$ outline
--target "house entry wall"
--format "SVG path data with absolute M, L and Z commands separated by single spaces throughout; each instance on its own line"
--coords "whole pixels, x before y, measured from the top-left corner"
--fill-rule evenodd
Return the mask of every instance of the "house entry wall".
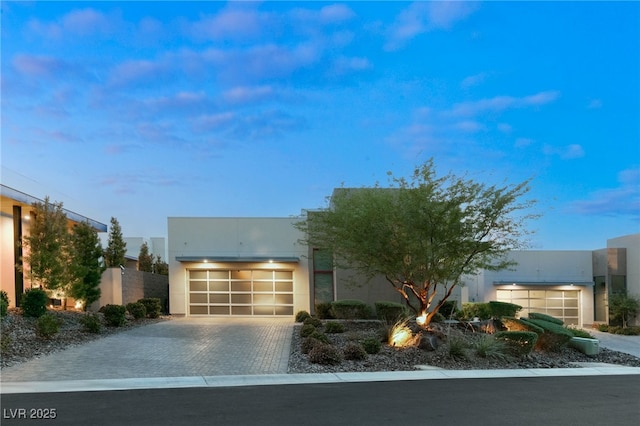
M 192 269 L 187 271 L 188 279 L 188 315 L 247 316 L 292 316 L 294 309 L 294 289 L 293 270 L 243 269 L 239 270 L 223 269 Z

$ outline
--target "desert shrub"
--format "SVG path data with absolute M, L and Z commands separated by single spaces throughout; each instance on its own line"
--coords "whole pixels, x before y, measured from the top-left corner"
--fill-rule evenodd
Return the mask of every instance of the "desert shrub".
M 41 289 L 35 288 L 29 289 L 23 294 L 21 304 L 24 316 L 29 317 L 33 317 L 37 318 L 45 314 L 48 297 L 45 291 Z
M 545 332 L 540 335 L 536 344 L 536 349 L 547 351 L 559 351 L 562 347 L 566 345 L 573 336 L 572 333 L 562 326 L 556 323 L 538 319 L 530 319 L 528 321 L 542 328 Z
M 133 303 L 128 303 L 126 306 L 126 310 L 136 319 L 140 319 L 146 317 L 146 313 L 147 314 L 145 305 L 139 302 L 131 302 Z
M 496 339 L 493 335 L 483 334 L 474 342 L 473 347 L 477 355 L 483 358 L 491 358 L 501 360 L 505 360 L 509 358 L 509 349 L 506 343 L 502 340 Z
M 162 308 L 160 298 L 141 298 L 137 302 L 142 304 L 145 308 L 147 317 L 152 318 L 157 318 L 160 316 Z
M 301 323 L 305 321 L 306 319 L 311 317 L 311 316 L 308 311 L 303 310 L 298 312 L 297 312 L 295 316 L 295 322 Z
M 505 342 L 511 354 L 517 356 L 524 356 L 530 354 L 534 348 L 538 338 L 538 334 L 531 331 L 502 331 L 494 334 L 494 336 L 497 340 L 501 340 Z
M 361 300 L 346 299 L 332 302 L 332 310 L 335 317 L 339 319 L 368 319 L 372 317 L 371 307 Z
M 531 312 L 529 315 L 529 319 L 534 319 L 547 321 L 553 323 L 560 325 L 564 325 L 564 322 L 561 320 L 552 316 L 543 313 L 539 313 Z
M 602 324 L 594 324 L 594 328 L 602 332 L 608 332 L 609 330 L 609 325 L 604 323 L 600 323 Z
M 40 338 L 49 339 L 58 333 L 61 325 L 62 325 L 62 320 L 49 313 L 45 313 L 39 317 L 35 325 L 36 333 Z
M 522 309 L 522 306 L 506 302 L 490 301 L 488 305 L 491 317 L 494 318 L 511 317 L 515 317 L 518 312 Z
M 311 335 L 315 330 L 316 332 L 316 327 L 311 324 L 305 324 L 300 328 L 300 332 L 299 332 L 301 337 L 307 337 Z
M 306 318 L 303 322 L 304 325 L 310 324 L 317 328 L 323 327 L 322 326 L 322 322 L 321 320 L 317 318 L 309 317 L 310 318 Z
M 456 318 L 463 320 L 470 320 L 477 317 L 481 320 L 486 320 L 491 318 L 491 314 L 490 309 L 488 303 L 473 303 L 463 303 L 461 310 L 457 311 Z
M 0 317 L 4 317 L 7 315 L 8 311 L 8 303 L 4 300 L 0 299 Z
M 616 326 L 614 327 L 610 327 L 610 331 L 608 332 L 621 335 L 640 335 L 640 327 L 624 327 Z M 612 332 L 611 329 L 615 329 Z
M 458 337 L 449 337 L 447 344 L 447 353 L 450 358 L 455 359 L 466 359 L 467 355 L 466 351 L 469 346 L 468 342 L 464 338 Z
M 376 316 L 379 320 L 386 321 L 395 321 L 405 317 L 407 313 L 405 306 L 399 303 L 386 301 L 380 301 L 374 303 Z
M 343 348 L 343 353 L 344 359 L 349 360 L 363 360 L 367 358 L 367 353 L 361 344 L 354 342 L 350 342 Z
M 432 317 L 431 322 L 432 323 L 443 323 L 446 319 L 444 315 L 439 312 L 438 312 Z
M 80 322 L 83 326 L 86 331 L 93 333 L 100 333 L 102 328 L 102 324 L 99 315 L 94 313 L 88 313 L 80 318 Z
M 343 333 L 345 329 L 344 325 L 341 323 L 333 321 L 332 321 L 325 323 L 325 332 L 333 334 L 338 333 Z
M 309 361 L 312 363 L 327 365 L 334 365 L 342 363 L 342 354 L 335 346 L 327 344 L 323 344 L 314 346 L 309 352 Z
M 326 342 L 324 342 L 315 338 L 316 337 L 308 336 L 310 337 L 306 337 L 302 340 L 301 347 L 301 352 L 304 354 L 308 354 L 315 346 L 319 345 L 326 344 Z
M 314 339 L 318 340 L 323 343 L 330 343 L 328 336 L 320 331 L 316 329 L 308 337 L 314 338 Z
M 317 317 L 321 319 L 331 319 L 335 318 L 332 309 L 332 303 L 328 302 L 322 302 L 324 303 L 319 303 L 315 305 L 315 312 Z
M 589 338 L 593 339 L 595 337 L 592 335 L 588 332 L 582 329 L 579 329 L 575 327 L 571 326 L 567 327 L 565 327 L 574 337 Z
M 374 337 L 369 337 L 363 340 L 362 340 L 361 344 L 363 348 L 366 352 L 368 354 L 376 354 L 380 352 L 382 346 L 380 340 Z
M 107 324 L 111 326 L 118 327 L 124 325 L 126 321 L 125 315 L 126 311 L 125 307 L 120 305 L 106 304 L 103 310 L 105 320 Z
M 0 301 L 4 301 L 8 307 L 10 300 L 6 291 L 2 290 L 0 292 Z
M 502 323 L 509 331 L 529 331 L 537 333 L 535 334 L 540 334 L 544 333 L 544 329 L 530 322 L 525 319 L 519 319 L 511 317 L 504 317 L 500 319 Z

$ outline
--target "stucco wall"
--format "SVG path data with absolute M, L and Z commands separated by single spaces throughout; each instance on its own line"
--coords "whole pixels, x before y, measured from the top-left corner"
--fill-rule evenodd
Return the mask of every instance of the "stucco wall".
M 107 304 L 125 305 L 128 303 L 135 302 L 142 298 L 160 298 L 163 310 L 167 307 L 168 299 L 168 277 L 164 275 L 154 274 L 147 272 L 138 271 L 133 269 L 125 269 L 124 274 L 120 268 L 108 268 L 102 275 L 100 288 L 101 290 L 101 298 L 89 308 L 94 311 Z

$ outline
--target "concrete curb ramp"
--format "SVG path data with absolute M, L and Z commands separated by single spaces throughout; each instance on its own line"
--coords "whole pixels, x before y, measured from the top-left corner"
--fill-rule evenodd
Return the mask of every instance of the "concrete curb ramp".
M 509 378 L 520 377 L 525 378 L 614 375 L 640 375 L 640 367 L 629 367 L 600 363 L 587 363 L 581 368 L 519 369 L 489 370 L 454 370 L 432 369 L 412 371 L 359 373 L 286 374 L 241 376 L 237 375 L 221 376 L 204 376 L 182 377 L 113 379 L 33 382 L 16 382 L 2 383 L 0 394 L 39 393 L 105 391 L 140 389 L 215 387 L 229 387 L 275 385 L 370 382 L 393 381 L 490 378 Z

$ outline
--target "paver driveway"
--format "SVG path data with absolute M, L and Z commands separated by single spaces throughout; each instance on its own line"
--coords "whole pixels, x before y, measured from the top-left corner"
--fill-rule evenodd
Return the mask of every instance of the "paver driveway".
M 1 382 L 81 380 L 127 378 L 272 374 L 286 373 L 290 349 L 292 328 L 294 324 L 293 319 L 247 318 L 181 318 L 129 330 L 2 370 Z

